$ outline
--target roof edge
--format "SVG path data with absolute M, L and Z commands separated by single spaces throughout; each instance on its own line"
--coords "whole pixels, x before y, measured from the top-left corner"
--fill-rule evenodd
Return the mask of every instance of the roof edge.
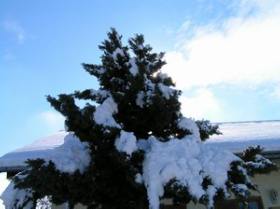
M 280 159 L 280 151 L 265 151 L 267 152 L 263 152 L 263 156 L 271 160 L 273 160 Z
M 3 166 L 5 167 L 0 167 L 0 173 L 5 172 L 18 172 L 22 171 L 27 167 L 25 166 L 13 166 L 9 167 L 7 166 Z
M 7 166 L 3 166 L 5 167 L 0 167 L 0 173 L 3 172 L 19 172 L 23 171 L 26 167 L 27 166 L 13 166 L 9 167 Z M 279 160 L 280 158 L 280 151 L 265 151 L 267 152 L 263 152 L 262 155 L 267 158 L 271 160 Z M 242 153 L 236 153 L 239 157 Z

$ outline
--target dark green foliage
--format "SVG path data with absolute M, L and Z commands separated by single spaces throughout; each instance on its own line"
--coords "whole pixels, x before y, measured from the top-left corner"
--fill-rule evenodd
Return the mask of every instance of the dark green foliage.
M 277 166 L 267 159 L 262 156 L 261 154 L 263 150 L 260 146 L 255 146 L 257 147 L 251 147 L 247 148 L 243 153 L 242 152 L 241 159 L 243 159 L 246 165 L 247 171 L 251 174 L 249 175 L 253 176 L 256 174 L 266 174 L 272 172 L 270 171 L 275 171 L 278 169 Z
M 77 172 L 73 174 L 62 173 L 55 169 L 53 162 L 44 163 L 44 160 L 28 161 L 29 168 L 25 173 L 29 177 L 16 181 L 17 188 L 31 188 L 35 193 L 34 198 L 41 198 L 47 195 L 52 197 L 52 201 L 56 204 L 68 202 L 71 207 L 80 202 L 90 208 L 119 209 L 125 209 L 148 208 L 147 196 L 145 186 L 135 182 L 135 175 L 142 172 L 143 153 L 139 151 L 134 153 L 129 159 L 126 154 L 118 152 L 115 148 L 114 142 L 121 130 L 116 127 L 110 127 L 95 123 L 93 116 L 96 109 L 95 105 L 88 103 L 83 107 L 79 107 L 76 103 L 75 99 L 92 101 L 100 105 L 108 96 L 112 96 L 114 100 L 118 105 L 118 111 L 113 118 L 120 124 L 123 130 L 133 132 L 137 138 L 146 138 L 152 134 L 165 140 L 183 131 L 177 128 L 177 122 L 180 115 L 180 104 L 177 99 L 181 92 L 176 90 L 169 99 L 164 98 L 158 85 L 175 86 L 170 77 L 162 77 L 153 75 L 166 63 L 162 60 L 163 54 L 152 53 L 152 48 L 144 43 L 144 37 L 140 34 L 129 40 L 129 47 L 122 45 L 121 38 L 113 28 L 107 38 L 99 47 L 103 52 L 101 65 L 83 64 L 85 70 L 96 77 L 100 83 L 100 91 L 94 91 L 90 89 L 82 91 L 77 91 L 72 94 L 61 94 L 57 98 L 49 96 L 47 98 L 51 105 L 65 117 L 65 125 L 69 131 L 74 132 L 81 140 L 89 143 L 93 160 L 84 174 Z M 138 68 L 138 72 L 135 76 L 129 72 L 131 56 L 128 52 L 130 47 L 135 56 L 135 62 Z M 140 91 L 144 92 L 144 106 L 136 105 L 137 96 Z M 151 87 L 155 88 L 155 93 L 150 95 L 146 92 L 151 91 Z M 119 49 L 124 54 L 112 54 Z M 46 179 L 48 184 L 43 183 L 42 179 Z M 146 85 L 151 80 L 151 86 Z
M 176 205 L 182 204 L 186 204 L 192 200 L 192 196 L 190 195 L 187 187 L 181 186 L 175 179 L 171 181 L 165 186 L 165 192 L 164 196 L 173 200 L 173 204 Z
M 56 169 L 53 162 L 46 162 L 40 159 L 28 161 L 28 169 L 21 175 L 26 175 L 25 179 L 16 177 L 14 181 L 17 188 L 22 189 L 30 188 L 33 192 L 33 202 L 45 196 L 50 196 L 53 203 L 57 204 L 68 203 L 71 209 L 76 203 L 81 203 L 91 209 L 148 209 L 148 203 L 145 185 L 135 182 L 135 174 L 142 174 L 142 166 L 144 158 L 144 153 L 140 151 L 134 152 L 131 157 L 116 150 L 114 143 L 121 130 L 133 132 L 137 139 L 146 139 L 152 135 L 165 142 L 175 137 L 182 138 L 192 132 L 178 127 L 178 122 L 182 117 L 180 110 L 179 98 L 181 91 L 174 89 L 166 96 L 162 89 L 175 86 L 173 80 L 165 75 L 161 74 L 160 69 L 166 63 L 163 59 L 163 53 L 153 53 L 150 45 L 145 45 L 143 35 L 137 35 L 129 41 L 128 47 L 123 45 L 121 39 L 115 29 L 111 29 L 106 40 L 98 47 L 103 53 L 101 57 L 101 64 L 83 64 L 84 69 L 91 75 L 96 77 L 100 85 L 100 89 L 96 91 L 91 89 L 76 91 L 71 94 L 61 94 L 56 97 L 48 96 L 47 99 L 53 107 L 65 117 L 65 125 L 68 131 L 74 132 L 82 142 L 88 142 L 91 152 L 91 160 L 90 164 L 84 173 L 76 172 L 72 174 L 62 172 Z M 252 149 L 243 155 L 244 162 L 236 161 L 229 172 L 229 179 L 227 186 L 234 191 L 234 184 L 243 183 L 255 190 L 254 186 L 245 181 L 245 175 L 240 172 L 240 167 L 250 168 L 250 173 L 255 174 L 252 165 L 246 164 L 247 160 L 259 160 L 253 157 L 260 152 Z M 119 111 L 112 115 L 119 126 L 111 126 L 104 124 L 98 124 L 94 118 L 94 114 L 98 108 L 97 104 L 102 104 L 109 96 L 117 105 Z M 187 188 L 180 186 L 175 180 L 166 185 L 165 196 L 173 199 L 175 204 L 186 203 L 192 200 Z M 202 141 L 206 139 L 213 134 L 220 134 L 217 125 L 211 125 L 208 120 L 197 121 Z M 205 189 L 212 184 L 206 176 L 203 182 Z M 85 106 L 80 107 L 75 100 L 83 100 L 87 102 Z M 137 65 L 137 72 L 130 72 L 133 65 Z M 207 203 L 208 199 L 206 198 L 197 201 Z M 224 195 L 218 190 L 217 198 Z M 137 102 L 140 96 L 141 103 Z
M 199 128 L 201 140 L 203 141 L 207 140 L 210 136 L 216 134 L 218 135 L 223 134 L 217 129 L 219 129 L 218 125 L 211 124 L 209 120 L 197 120 L 196 123 Z
M 236 161 L 231 164 L 231 169 L 228 173 L 228 180 L 227 185 L 235 196 L 236 196 L 245 201 L 249 197 L 250 193 L 250 190 L 254 190 L 256 191 L 258 190 L 257 185 L 253 184 L 248 177 L 252 177 L 256 174 L 267 174 L 278 169 L 276 165 L 269 160 L 260 155 L 262 151 L 262 150 L 259 145 L 258 147 L 250 147 L 245 150 L 241 155 L 240 158 L 241 156 L 242 161 Z M 249 190 L 244 189 L 244 190 L 237 187 L 235 186 L 239 184 L 241 184 L 246 186 Z

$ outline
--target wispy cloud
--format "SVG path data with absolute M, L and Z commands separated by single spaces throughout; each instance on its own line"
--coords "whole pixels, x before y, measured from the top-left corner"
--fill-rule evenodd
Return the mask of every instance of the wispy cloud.
M 223 114 L 221 105 L 217 97 L 208 89 L 204 88 L 200 88 L 195 90 L 192 95 L 184 96 L 182 96 L 180 102 L 181 100 L 182 108 L 181 106 L 182 112 L 183 114 L 189 117 L 192 117 L 197 119 L 201 119 L 205 118 L 210 119 L 217 118 L 217 116 L 222 116 Z
M 2 57 L 4 61 L 10 61 L 15 59 L 15 58 L 14 54 L 9 51 L 6 52 L 2 54 L 4 55 Z
M 274 99 L 280 100 L 280 84 L 279 84 L 277 85 L 276 85 L 270 94 L 270 96 Z
M 3 26 L 6 31 L 15 36 L 16 39 L 19 44 L 25 43 L 24 42 L 26 38 L 26 33 L 24 29 L 19 23 L 19 22 L 12 20 L 7 20 L 3 22 Z
M 46 111 L 39 113 L 36 117 L 38 122 L 41 123 L 42 128 L 44 125 L 45 129 L 49 130 L 49 132 L 55 132 L 63 129 L 64 125 L 64 117 L 60 114 L 58 112 L 50 111 Z

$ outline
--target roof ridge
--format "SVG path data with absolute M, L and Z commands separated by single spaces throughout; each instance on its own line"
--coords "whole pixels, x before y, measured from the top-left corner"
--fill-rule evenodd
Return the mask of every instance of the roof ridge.
M 218 122 L 213 122 L 213 124 L 219 124 L 217 125 L 222 124 L 236 124 L 251 123 L 262 123 L 269 122 L 267 123 L 272 122 L 280 122 L 280 119 L 276 119 L 272 120 L 255 120 L 249 121 L 251 120 L 245 121 L 234 121 Z

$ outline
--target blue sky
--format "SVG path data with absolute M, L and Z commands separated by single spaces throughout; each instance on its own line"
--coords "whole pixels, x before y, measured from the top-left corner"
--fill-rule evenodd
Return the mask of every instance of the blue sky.
M 100 54 L 96 46 L 104 39 L 109 27 L 115 27 L 124 36 L 124 40 L 136 33 L 143 33 L 147 41 L 158 51 L 165 51 L 168 64 L 163 70 L 172 76 L 183 91 L 182 102 L 182 110 L 187 116 L 210 119 L 216 121 L 273 120 L 280 118 L 279 106 L 280 102 L 280 61 L 279 57 L 280 18 L 279 11 L 280 5 L 277 1 L 245 0 L 236 1 L 224 0 L 215 0 L 211 1 L 201 0 L 186 1 L 182 0 L 152 1 L 53 1 L 21 1 L 12 0 L 0 2 L 0 86 L 1 97 L 0 120 L 0 155 L 16 148 L 32 142 L 38 137 L 47 135 L 63 128 L 63 118 L 52 109 L 45 99 L 48 94 L 54 95 L 79 89 L 98 87 L 96 80 L 88 75 L 80 66 L 81 62 L 98 63 Z

